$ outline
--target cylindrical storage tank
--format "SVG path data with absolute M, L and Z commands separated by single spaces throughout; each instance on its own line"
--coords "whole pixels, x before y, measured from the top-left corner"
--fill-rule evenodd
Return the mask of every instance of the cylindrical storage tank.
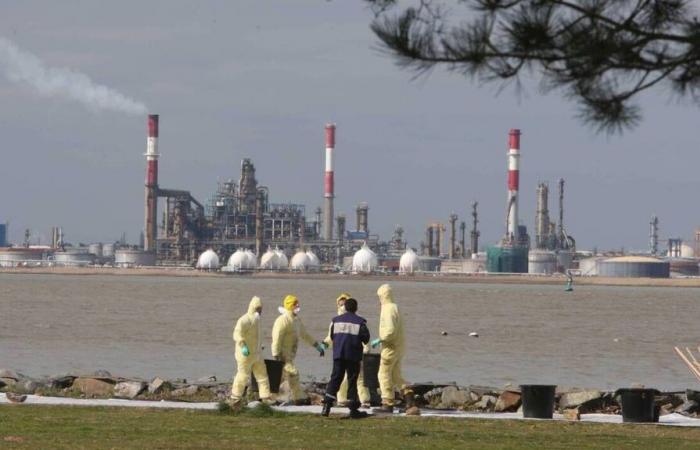
M 0 251 L 0 267 L 13 267 L 29 265 L 40 264 L 43 259 L 43 250 L 39 251 L 31 249 L 19 249 L 9 248 Z
M 106 259 L 113 258 L 114 258 L 115 254 L 115 246 L 112 242 L 108 244 L 103 244 L 102 247 L 102 257 Z
M 286 255 L 283 251 L 276 247 L 275 252 L 278 258 L 278 270 L 283 270 L 287 269 L 289 265 L 289 261 Z
M 98 258 L 102 258 L 103 254 L 103 247 L 102 243 L 93 243 L 88 246 L 88 253 L 92 254 L 96 257 Z
M 579 269 L 582 276 L 594 276 L 598 275 L 598 263 L 606 259 L 607 258 L 601 257 L 589 257 L 591 258 L 586 258 L 579 261 Z
M 212 249 L 208 249 L 200 255 L 196 264 L 196 268 L 204 270 L 215 270 L 219 268 L 220 264 L 218 255 Z
M 399 263 L 399 274 L 412 274 L 420 270 L 420 261 L 418 256 L 412 248 L 408 248 L 405 253 L 401 257 Z
M 598 263 L 598 270 L 599 276 L 616 277 L 641 277 L 668 278 L 670 275 L 670 266 L 669 262 L 650 257 L 630 256 L 616 257 L 603 260 Z
M 573 261 L 574 253 L 570 251 L 566 250 L 559 250 L 556 252 L 557 264 L 557 271 L 563 273 L 570 269 Z
M 307 269 L 310 271 L 316 271 L 320 270 L 320 261 L 318 257 L 310 250 L 306 252 L 308 259 L 308 265 Z
M 269 248 L 261 257 L 260 265 L 260 269 L 267 270 L 279 270 L 279 265 L 280 259 L 276 252 Z
M 684 244 L 681 245 L 680 256 L 682 258 L 693 258 L 695 257 L 695 253 L 694 249 L 690 245 Z
M 376 254 L 365 244 L 363 244 L 362 248 L 356 252 L 353 258 L 352 267 L 352 271 L 356 273 L 370 273 L 376 270 L 378 264 Z
M 122 267 L 154 266 L 156 260 L 155 253 L 151 252 L 146 252 L 141 250 L 121 249 L 115 250 L 115 266 Z
M 680 275 L 685 276 L 697 276 L 699 272 L 698 271 L 698 260 L 694 258 L 669 258 L 670 268 L 670 272 Z
M 93 264 L 95 260 L 95 255 L 88 252 L 88 248 L 74 248 L 63 251 L 54 252 L 53 261 L 58 265 L 73 266 L 81 266 Z
M 557 256 L 555 252 L 543 250 L 534 250 L 529 252 L 528 257 L 528 273 L 533 274 L 554 274 L 557 270 Z
M 289 268 L 293 271 L 305 271 L 308 269 L 309 261 L 308 255 L 303 251 L 298 251 L 292 258 Z
M 241 249 L 238 249 L 230 256 L 228 261 L 227 268 L 228 271 L 241 271 L 248 270 L 248 257 L 245 251 Z

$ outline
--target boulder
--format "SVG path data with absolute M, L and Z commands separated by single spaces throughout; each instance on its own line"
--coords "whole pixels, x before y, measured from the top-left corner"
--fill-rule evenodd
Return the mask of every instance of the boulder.
M 575 408 L 571 409 L 568 409 L 564 410 L 563 415 L 565 420 L 574 421 L 578 421 L 581 419 L 579 410 Z
M 675 409 L 675 412 L 685 415 L 692 415 L 700 412 L 700 403 L 693 400 L 689 400 Z
M 563 393 L 559 401 L 559 405 L 561 409 L 566 409 L 575 408 L 593 400 L 600 399 L 603 395 L 599 390 L 584 390 L 582 391 L 576 391 Z
M 16 381 L 19 380 L 20 376 L 14 371 L 9 369 L 0 369 L 0 378 L 7 379 L 12 379 Z
M 33 394 L 41 387 L 40 383 L 34 380 L 28 379 L 27 379 L 18 383 L 20 386 L 22 392 L 26 394 Z
M 421 414 L 420 410 L 418 407 L 414 406 L 409 408 L 405 411 L 406 416 L 420 416 Z
M 114 396 L 120 398 L 124 398 L 133 399 L 135 398 L 146 389 L 146 383 L 138 381 L 126 381 L 117 383 L 114 387 Z
M 323 404 L 324 396 L 321 396 L 321 395 L 314 392 L 310 392 L 309 394 L 308 392 L 308 397 L 311 404 L 312 405 L 321 405 Z
M 448 386 L 443 389 L 441 396 L 441 406 L 444 408 L 458 408 L 462 407 L 466 403 L 470 403 L 471 399 L 469 391 L 459 390 L 454 386 Z
M 10 387 L 14 386 L 17 382 L 17 380 L 13 378 L 8 378 L 0 377 L 0 387 L 2 387 L 6 386 Z
M 198 383 L 214 383 L 217 381 L 216 376 L 212 375 L 208 376 L 205 376 L 200 378 L 195 381 Z
M 518 392 L 504 391 L 498 398 L 495 404 L 494 411 L 497 412 L 513 412 L 517 410 L 520 405 L 521 401 L 521 396 Z
M 697 391 L 688 389 L 687 391 L 686 389 L 686 397 L 688 401 L 693 401 L 699 404 L 700 404 L 700 391 Z
M 148 388 L 148 392 L 151 394 L 158 394 L 164 391 L 169 391 L 173 389 L 172 385 L 170 382 L 159 377 L 156 377 L 149 383 Z
M 192 396 L 196 394 L 197 394 L 198 390 L 199 390 L 199 386 L 195 385 L 192 385 L 185 387 L 172 391 L 171 394 L 174 397 Z
M 497 397 L 489 395 L 483 395 L 478 402 L 473 406 L 482 411 L 492 411 L 497 401 Z
M 73 388 L 78 390 L 83 394 L 90 397 L 112 395 L 113 384 L 99 379 L 79 377 L 75 379 L 72 385 Z
M 53 376 L 49 378 L 47 385 L 51 388 L 56 389 L 62 389 L 70 387 L 73 385 L 74 381 L 77 377 L 72 375 L 56 375 L 58 376 Z

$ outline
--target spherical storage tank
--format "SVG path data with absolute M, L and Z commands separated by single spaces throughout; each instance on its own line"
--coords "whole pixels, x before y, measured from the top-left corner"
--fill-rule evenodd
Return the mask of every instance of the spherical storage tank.
M 218 255 L 212 249 L 208 249 L 200 255 L 196 264 L 196 268 L 204 270 L 217 270 L 220 266 L 220 261 Z
M 399 273 L 404 274 L 412 274 L 415 272 L 420 270 L 420 261 L 418 255 L 414 252 L 412 248 L 408 248 L 405 253 L 401 257 L 399 263 Z
M 300 250 L 293 256 L 289 266 L 291 271 L 306 271 L 309 266 L 309 258 L 306 252 Z
M 320 261 L 318 257 L 310 250 L 306 252 L 306 254 L 308 258 L 308 265 L 307 270 L 312 271 L 316 271 L 320 270 Z
M 376 255 L 366 244 L 363 244 L 362 248 L 356 252 L 353 258 L 352 267 L 352 271 L 356 273 L 370 273 L 376 270 L 378 263 Z
M 287 257 L 283 251 L 276 247 L 275 252 L 278 258 L 278 266 L 279 270 L 283 270 L 287 268 L 289 266 L 289 262 Z
M 656 258 L 635 256 L 623 256 L 602 260 L 598 262 L 598 275 L 610 277 L 643 277 L 666 278 L 670 277 L 670 265 L 668 261 L 663 261 Z
M 240 271 L 251 270 L 255 268 L 255 264 L 251 265 L 251 260 L 246 250 L 238 249 L 230 256 L 228 261 L 227 268 L 230 271 Z
M 273 250 L 268 248 L 268 250 L 262 255 L 260 264 L 260 268 L 264 270 L 278 270 L 279 268 L 280 259 L 277 253 Z
M 245 253 L 247 260 L 247 266 L 249 270 L 254 270 L 257 266 L 258 264 L 257 257 L 251 250 L 247 249 L 246 248 Z
M 557 270 L 557 254 L 551 251 L 541 250 L 534 250 L 529 252 L 528 257 L 528 273 L 533 274 L 554 274 Z

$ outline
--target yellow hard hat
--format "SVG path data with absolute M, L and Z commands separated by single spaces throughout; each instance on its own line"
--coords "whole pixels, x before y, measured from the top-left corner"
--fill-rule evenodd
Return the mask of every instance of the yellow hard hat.
M 295 296 L 290 294 L 285 297 L 283 301 L 283 305 L 286 310 L 291 311 L 292 311 L 297 304 L 299 299 Z
M 343 292 L 337 297 L 336 302 L 339 307 L 341 301 L 343 302 L 350 298 L 352 298 L 351 294 L 347 293 L 348 292 Z

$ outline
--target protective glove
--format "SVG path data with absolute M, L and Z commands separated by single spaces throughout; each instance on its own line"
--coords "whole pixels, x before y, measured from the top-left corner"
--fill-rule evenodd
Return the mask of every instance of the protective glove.
M 373 348 L 375 348 L 381 344 L 381 339 L 377 338 L 370 342 L 370 346 Z
M 250 352 L 248 347 L 245 343 L 242 347 L 242 352 L 243 356 L 248 357 L 250 354 Z
M 315 346 L 320 355 L 320 357 L 324 357 L 325 355 L 325 348 L 323 343 L 316 343 Z

